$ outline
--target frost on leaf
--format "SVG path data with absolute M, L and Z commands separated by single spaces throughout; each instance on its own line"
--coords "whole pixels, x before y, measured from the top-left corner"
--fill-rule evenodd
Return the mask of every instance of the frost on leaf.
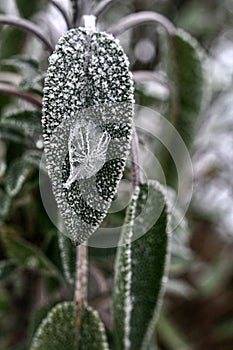
M 45 81 L 44 91 L 42 124 L 48 173 L 51 180 L 53 192 L 58 205 L 59 211 L 64 221 L 66 234 L 76 244 L 82 243 L 97 229 L 104 218 L 115 194 L 123 172 L 130 146 L 133 110 L 133 86 L 131 74 L 128 69 L 129 63 L 122 49 L 116 40 L 109 34 L 95 32 L 91 34 L 84 28 L 69 30 L 59 41 L 54 52 L 50 57 L 50 62 Z
M 75 125 L 74 130 L 71 130 L 68 143 L 69 157 L 70 169 L 70 173 L 69 177 L 64 185 L 65 188 L 69 189 L 71 185 L 76 179 L 80 179 L 89 178 L 97 173 L 103 166 L 105 162 L 108 145 L 110 141 L 110 137 L 106 131 L 102 132 L 100 128 L 91 121 L 87 122 L 86 123 L 84 119 L 80 124 Z

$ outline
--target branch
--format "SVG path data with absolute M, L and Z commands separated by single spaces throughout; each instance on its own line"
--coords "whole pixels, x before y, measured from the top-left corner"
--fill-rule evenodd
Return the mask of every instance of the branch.
M 169 36 L 173 35 L 175 31 L 175 28 L 172 23 L 167 18 L 160 14 L 155 12 L 149 11 L 142 11 L 140 12 L 131 14 L 125 17 L 120 20 L 115 24 L 109 28 L 108 29 L 107 31 L 111 33 L 115 36 L 117 36 L 121 34 L 127 30 L 133 27 L 143 24 L 147 24 L 150 22 L 154 22 L 163 26 Z
M 76 270 L 76 275 L 75 296 L 75 301 L 80 309 L 82 309 L 82 307 L 85 303 L 87 298 L 87 246 L 83 244 L 81 244 L 75 249 L 77 249 Z
M 36 36 L 46 47 L 50 53 L 52 53 L 54 48 L 53 47 L 50 42 L 44 35 L 40 30 L 38 26 L 34 24 L 30 21 L 16 17 L 10 16 L 0 15 L 0 24 L 4 24 L 14 26 L 20 28 L 25 31 L 30 33 Z
M 113 0 L 103 0 L 94 8 L 93 12 L 93 16 L 94 14 L 98 20 L 98 17 L 102 15 L 102 13 L 106 11 L 109 6 L 113 3 Z
M 61 4 L 60 4 L 53 0 L 49 0 L 49 1 L 51 4 L 52 5 L 60 12 L 64 19 L 68 29 L 72 28 L 71 27 L 71 23 L 66 11 Z
M 42 102 L 40 98 L 33 95 L 29 93 L 20 91 L 14 87 L 7 84 L 0 83 L 0 92 L 14 96 L 16 96 L 30 103 L 39 109 L 42 109 Z

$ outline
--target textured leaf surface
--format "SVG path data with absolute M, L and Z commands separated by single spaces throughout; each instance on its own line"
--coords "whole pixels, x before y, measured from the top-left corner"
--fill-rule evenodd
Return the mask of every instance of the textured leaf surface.
M 203 67 L 203 58 L 198 44 L 195 39 L 185 32 L 181 30 L 178 30 L 175 36 L 175 47 L 177 67 L 177 80 L 175 88 L 177 89 L 178 95 L 178 113 L 176 123 L 176 127 L 183 139 L 186 145 L 189 146 L 192 141 L 194 135 L 197 119 L 201 109 L 203 93 L 204 74 Z
M 32 244 L 21 238 L 13 237 L 7 235 L 3 235 L 3 241 L 6 251 L 7 256 L 17 265 L 33 270 L 39 271 L 47 275 L 52 276 L 56 276 L 59 278 L 61 277 L 58 270 L 56 268 L 38 248 Z
M 70 239 L 63 234 L 64 233 L 59 233 L 58 239 L 60 251 L 64 274 L 67 281 L 72 287 L 74 287 L 76 272 L 76 250 L 75 246 L 71 243 Z
M 37 111 L 24 111 L 19 113 L 13 114 L 3 118 L 1 121 L 1 124 L 17 131 L 23 132 L 25 134 L 31 134 L 37 132 L 41 132 L 41 113 Z
M 113 37 L 105 33 L 96 32 L 89 34 L 87 30 L 79 28 L 68 31 L 60 40 L 55 51 L 50 57 L 50 62 L 45 83 L 43 103 L 43 114 L 42 123 L 48 172 L 52 183 L 52 188 L 68 234 L 76 244 L 83 242 L 95 231 L 105 216 L 113 198 L 122 175 L 130 145 L 133 109 L 133 91 L 131 75 L 128 70 L 128 61 L 122 49 Z
M 203 99 L 204 83 L 203 56 L 197 41 L 184 31 L 178 30 L 174 37 L 174 47 L 176 59 L 174 64 L 174 58 L 168 67 L 168 75 L 172 81 L 177 96 L 176 105 L 177 103 L 176 111 L 172 111 L 173 116 L 172 121 L 177 130 L 188 148 L 191 146 L 195 132 L 197 122 L 201 109 Z M 166 177 L 169 185 L 174 185 L 174 179 L 176 172 L 175 166 L 171 160 L 171 156 L 167 156 L 164 169 L 166 173 Z M 175 147 L 176 145 L 174 140 L 171 140 Z
M 73 349 L 82 350 L 108 350 L 105 332 L 97 313 L 89 307 L 85 307 L 83 311 L 81 325 L 79 334 L 76 336 L 75 325 L 75 321 L 77 309 L 77 305 L 73 302 L 65 302 L 54 307 L 42 323 L 37 332 L 32 343 L 31 350 L 69 350 Z
M 151 338 L 160 303 L 163 283 L 163 279 L 166 274 L 166 267 L 169 249 L 168 247 L 169 239 L 167 231 L 168 225 L 168 218 L 167 207 L 164 196 L 159 185 L 154 181 L 150 181 L 148 185 L 141 185 L 138 199 L 133 198 L 128 213 L 125 224 L 130 223 L 129 228 L 123 229 L 121 240 L 122 245 L 118 248 L 118 253 L 116 267 L 114 306 L 115 335 L 118 348 L 122 350 L 126 349 L 135 350 L 146 349 Z M 136 237 L 140 237 L 131 243 L 128 242 Z M 145 227 L 149 228 L 144 235 Z
M 7 172 L 6 179 L 6 190 L 9 196 L 13 197 L 19 193 L 22 188 L 25 181 L 30 172 L 31 168 L 30 164 L 26 163 L 23 159 L 18 159 L 14 161 L 13 161 L 10 166 Z

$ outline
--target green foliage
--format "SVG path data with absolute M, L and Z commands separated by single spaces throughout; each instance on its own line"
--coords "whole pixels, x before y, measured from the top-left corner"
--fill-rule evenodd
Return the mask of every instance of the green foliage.
M 31 135 L 35 133 L 41 133 L 41 112 L 37 111 L 26 111 L 28 110 L 13 114 L 3 117 L 1 121 L 1 125 L 8 127 L 15 130 L 23 133 L 26 135 Z
M 96 312 L 89 307 L 85 307 L 82 313 L 80 329 L 77 335 L 77 326 L 76 322 L 77 306 L 74 302 L 64 302 L 66 303 L 59 304 L 52 309 L 40 326 L 33 340 L 30 350 L 60 350 L 61 348 L 64 350 L 76 349 L 83 350 L 106 350 L 108 349 L 105 332 L 102 324 Z
M 16 271 L 16 267 L 14 263 L 10 260 L 4 260 L 0 261 L 0 283 L 5 281 Z
M 67 237 L 62 233 L 58 233 L 58 237 L 60 252 L 63 267 L 63 271 L 66 279 L 69 284 L 71 285 L 72 289 L 74 288 L 76 272 L 76 253 L 77 255 L 76 249 L 68 237 Z
M 175 101 L 171 111 L 171 121 L 182 138 L 187 148 L 190 148 L 196 131 L 198 117 L 199 117 L 203 101 L 204 89 L 204 83 L 203 54 L 196 40 L 182 30 L 177 30 L 173 38 L 173 45 L 169 50 L 168 76 L 172 84 L 175 96 Z M 165 173 L 168 184 L 174 187 L 177 180 L 175 166 L 170 155 L 167 154 L 163 159 Z M 175 139 L 171 139 L 171 144 L 176 148 Z M 180 156 L 182 160 L 182 152 Z
M 115 271 L 116 275 L 115 284 L 114 306 L 115 336 L 119 349 L 129 349 L 134 350 L 147 348 L 151 339 L 153 329 L 158 313 L 158 309 L 160 302 L 164 275 L 166 274 L 166 265 L 169 251 L 168 242 L 168 219 L 167 207 L 164 196 L 157 182 L 150 181 L 148 185 L 141 185 L 138 199 L 134 196 L 129 208 L 125 223 L 128 227 L 123 230 L 118 253 Z M 156 210 L 159 214 L 158 218 L 147 232 L 135 241 L 130 242 L 136 237 L 144 232 L 145 227 L 151 220 L 151 213 Z M 144 210 L 144 215 L 140 219 L 140 213 Z M 149 193 L 149 204 L 146 200 Z
M 2 235 L 2 241 L 6 250 L 6 254 L 11 260 L 13 262 L 20 267 L 23 267 L 30 270 L 37 271 L 47 276 L 55 277 L 62 280 L 60 273 L 57 269 L 48 258 L 44 255 L 42 251 L 32 244 L 21 238 L 17 237 L 12 237 L 8 235 Z
M 26 163 L 23 159 L 15 159 L 11 164 L 7 172 L 5 182 L 6 180 L 6 191 L 9 196 L 12 197 L 16 196 L 19 193 L 23 186 L 29 174 L 30 174 L 31 168 L 30 164 Z
M 0 189 L 0 219 L 3 220 L 7 218 L 10 210 L 11 200 L 7 193 Z

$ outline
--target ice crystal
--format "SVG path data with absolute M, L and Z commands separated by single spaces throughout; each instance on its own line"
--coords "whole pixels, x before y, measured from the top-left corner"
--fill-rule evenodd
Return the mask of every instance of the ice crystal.
M 59 210 L 64 221 L 67 235 L 77 244 L 86 240 L 99 226 L 105 216 L 113 198 L 122 175 L 128 153 L 130 147 L 133 111 L 133 89 L 132 76 L 128 69 L 129 62 L 118 42 L 111 35 L 100 32 L 91 33 L 83 28 L 69 30 L 59 41 L 54 52 L 51 56 L 44 87 L 43 110 L 42 124 L 46 158 L 48 171 Z
M 77 179 L 89 178 L 97 173 L 103 166 L 105 162 L 108 145 L 110 141 L 110 137 L 106 131 L 102 132 L 100 128 L 91 121 L 87 122 L 86 123 L 84 119 L 80 126 L 79 122 L 71 132 L 69 139 L 68 145 L 69 153 L 70 169 L 70 173 L 69 177 L 64 185 L 65 188 L 69 189 L 72 183 Z

